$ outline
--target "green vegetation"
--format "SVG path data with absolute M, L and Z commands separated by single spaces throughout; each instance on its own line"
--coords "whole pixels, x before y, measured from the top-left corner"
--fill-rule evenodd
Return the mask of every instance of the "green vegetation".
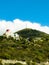
M 3 36 L 0 36 L 0 59 L 14 59 L 22 61 L 26 61 L 27 63 L 31 61 L 39 63 L 42 62 L 49 61 L 49 35 L 45 33 L 35 30 L 29 29 L 26 29 L 22 30 L 18 32 L 17 32 L 20 36 L 20 40 L 16 40 L 11 37 L 7 38 Z M 35 63 L 33 64 L 35 65 Z
M 22 30 L 21 30 L 17 32 L 20 36 L 24 38 L 28 38 L 33 37 L 31 38 L 38 37 L 47 37 L 48 39 L 49 36 L 49 35 L 48 35 L 45 33 L 37 30 L 29 29 L 24 29 Z M 15 33 L 16 33 L 16 32 L 15 31 Z
M 0 65 L 2 65 L 2 62 L 1 64 L 2 60 L 0 60 Z
M 13 64 L 11 63 L 9 64 L 4 64 L 7 65 L 23 65 L 21 63 L 17 63 Z

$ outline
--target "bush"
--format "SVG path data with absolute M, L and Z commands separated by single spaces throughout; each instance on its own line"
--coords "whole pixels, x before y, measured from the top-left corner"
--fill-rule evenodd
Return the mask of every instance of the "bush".
M 23 65 L 20 63 L 16 63 L 13 65 Z
M 0 60 L 0 65 L 2 65 L 1 61 L 3 60 Z

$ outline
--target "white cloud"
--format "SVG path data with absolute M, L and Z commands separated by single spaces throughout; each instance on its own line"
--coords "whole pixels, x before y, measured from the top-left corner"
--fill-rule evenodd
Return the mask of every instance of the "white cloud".
M 13 32 L 14 32 L 18 31 L 27 27 L 28 28 L 35 29 L 41 31 L 42 31 L 49 34 L 49 27 L 47 26 L 42 26 L 41 24 L 37 23 L 33 23 L 29 21 L 25 21 L 18 19 L 16 19 L 12 21 L 0 20 L 0 35 L 1 35 L 7 30 L 5 29 L 9 29 Z

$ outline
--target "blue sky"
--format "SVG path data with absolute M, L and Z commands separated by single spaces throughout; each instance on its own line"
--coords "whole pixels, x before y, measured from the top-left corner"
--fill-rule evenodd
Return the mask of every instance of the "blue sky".
M 28 21 L 40 23 L 40 24 L 45 26 L 45 25 L 49 26 L 49 0 L 0 0 L 0 20 L 4 20 L 2 19 L 7 20 L 11 20 L 11 21 L 15 19 L 28 20 Z

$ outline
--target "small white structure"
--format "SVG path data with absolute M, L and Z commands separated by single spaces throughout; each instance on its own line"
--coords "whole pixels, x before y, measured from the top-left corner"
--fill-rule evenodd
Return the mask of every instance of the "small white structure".
M 14 35 L 14 38 L 17 40 L 19 40 L 19 36 L 16 32 Z
M 5 33 L 6 37 L 9 38 L 7 37 L 11 36 L 11 32 L 8 28 Z
M 11 33 L 13 32 L 9 29 L 7 29 L 4 35 L 8 38 L 11 36 L 12 37 L 17 40 L 19 39 L 19 35 L 17 33 L 13 34 L 15 33 Z

